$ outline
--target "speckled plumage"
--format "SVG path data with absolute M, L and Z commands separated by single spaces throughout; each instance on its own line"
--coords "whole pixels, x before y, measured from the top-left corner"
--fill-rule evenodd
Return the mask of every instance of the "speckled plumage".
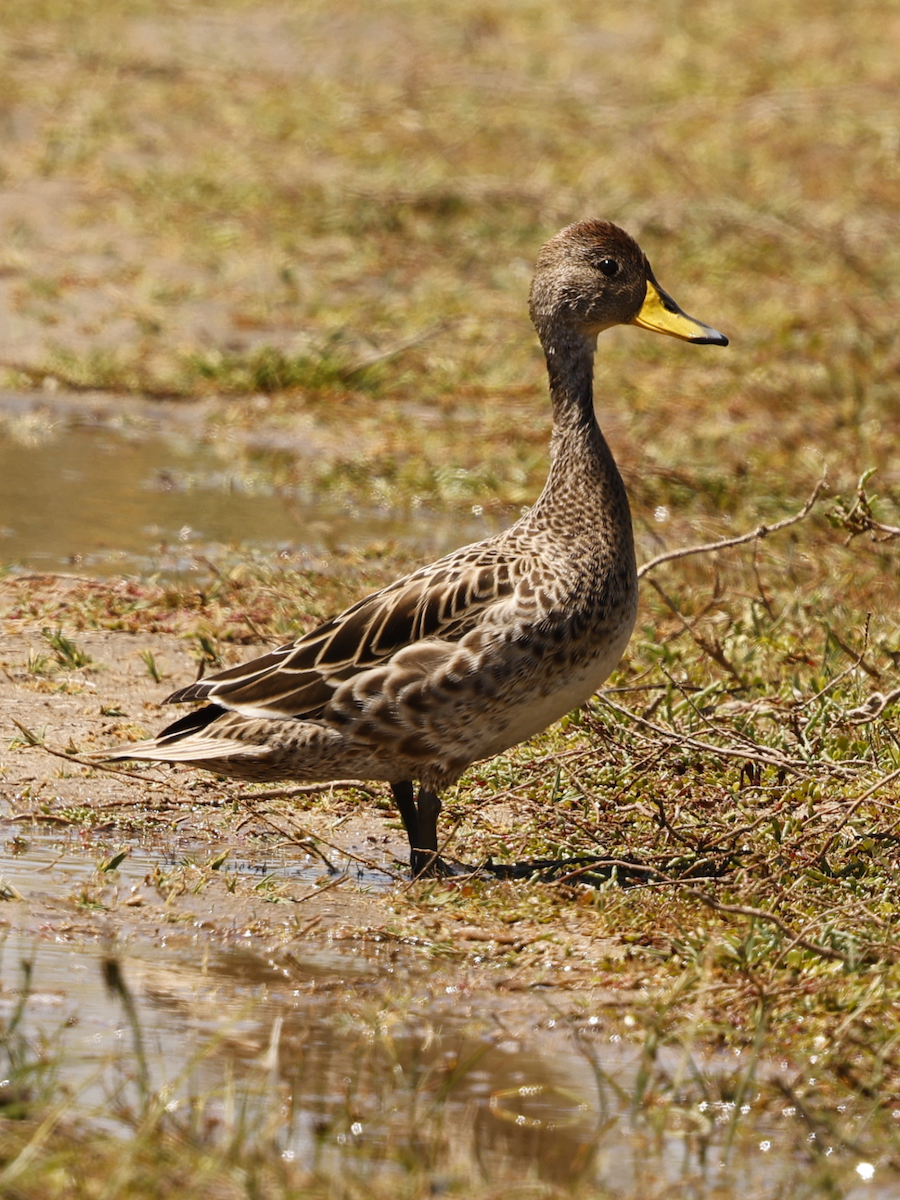
M 542 495 L 514 526 L 488 540 L 460 549 L 377 592 L 289 645 L 178 690 L 165 702 L 209 701 L 146 742 L 118 748 L 104 756 L 177 762 L 248 780 L 326 781 L 338 777 L 390 782 L 409 834 L 414 872 L 435 864 L 438 795 L 476 761 L 492 756 L 545 728 L 591 696 L 608 677 L 627 645 L 636 616 L 637 582 L 630 512 L 623 482 L 594 416 L 592 384 L 596 334 L 615 324 L 635 322 L 694 341 L 726 343 L 722 336 L 682 314 L 656 284 L 644 254 L 628 234 L 607 222 L 587 221 L 566 228 L 543 247 L 537 263 L 529 308 L 546 357 L 554 416 L 550 471 Z M 643 319 L 654 296 L 671 316 L 651 323 Z M 418 804 L 413 800 L 412 779 L 421 782 Z

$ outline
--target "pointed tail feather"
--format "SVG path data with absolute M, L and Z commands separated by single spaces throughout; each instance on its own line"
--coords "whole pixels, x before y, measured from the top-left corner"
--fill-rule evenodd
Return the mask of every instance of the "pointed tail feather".
M 100 761 L 141 760 L 176 763 L 195 763 L 226 758 L 256 760 L 266 755 L 267 747 L 224 736 L 212 736 L 204 731 L 218 719 L 226 715 L 227 711 L 214 703 L 186 714 L 165 728 L 154 738 L 132 744 L 91 752 L 87 757 Z
M 267 747 L 230 739 L 199 736 L 187 736 L 170 741 L 162 737 L 106 750 L 94 751 L 85 757 L 101 761 L 142 760 L 175 763 L 201 763 L 205 761 L 230 758 L 257 760 L 266 756 Z

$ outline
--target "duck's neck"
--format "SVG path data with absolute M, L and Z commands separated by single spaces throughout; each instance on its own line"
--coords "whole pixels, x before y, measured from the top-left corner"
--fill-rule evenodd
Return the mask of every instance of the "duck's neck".
M 604 539 L 619 554 L 633 555 L 630 513 L 622 479 L 595 417 L 593 394 L 593 364 L 595 340 L 566 329 L 542 338 L 547 363 L 553 412 L 550 473 L 542 493 L 532 510 L 533 518 L 543 524 L 552 514 L 553 526 L 562 527 L 576 536 Z

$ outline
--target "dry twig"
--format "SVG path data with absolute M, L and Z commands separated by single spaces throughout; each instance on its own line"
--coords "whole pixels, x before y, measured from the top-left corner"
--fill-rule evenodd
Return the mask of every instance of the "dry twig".
M 754 530 L 744 534 L 710 543 L 700 544 L 666 552 L 649 560 L 638 569 L 638 577 L 641 578 L 663 563 L 699 554 L 706 554 L 757 541 L 800 522 L 808 516 L 826 486 L 827 479 L 823 476 L 818 482 L 801 510 L 792 516 L 770 525 L 761 524 Z
M 602 693 L 598 693 L 596 699 L 627 720 L 647 729 L 658 738 L 662 737 L 671 743 L 714 755 L 749 760 L 790 772 L 807 779 L 815 777 L 811 774 L 809 763 L 802 759 L 791 758 L 769 748 L 762 748 L 748 739 L 745 745 L 737 746 L 716 745 L 676 730 L 668 729 L 644 718 L 623 706 L 617 705 Z M 840 778 L 853 778 L 856 773 L 845 765 L 826 760 L 820 763 L 830 774 Z
M 154 777 L 146 773 L 140 773 L 109 766 L 101 761 L 85 758 L 73 753 L 51 747 L 44 740 L 13 717 L 11 719 L 23 735 L 28 746 L 39 749 L 52 756 L 96 770 L 104 771 L 116 775 L 138 779 L 145 783 L 149 782 L 160 783 L 164 782 L 163 778 Z

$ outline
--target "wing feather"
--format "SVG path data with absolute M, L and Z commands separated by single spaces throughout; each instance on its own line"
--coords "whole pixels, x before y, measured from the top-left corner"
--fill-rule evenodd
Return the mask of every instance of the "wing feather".
M 299 639 L 247 663 L 213 674 L 168 696 L 165 703 L 211 700 L 222 707 L 252 716 L 313 718 L 321 714 L 337 686 L 355 674 L 383 663 L 402 648 L 426 639 L 458 640 L 482 621 L 492 605 L 512 595 L 529 563 L 495 548 L 480 546 L 478 556 L 461 552 L 423 569 L 358 602 Z

